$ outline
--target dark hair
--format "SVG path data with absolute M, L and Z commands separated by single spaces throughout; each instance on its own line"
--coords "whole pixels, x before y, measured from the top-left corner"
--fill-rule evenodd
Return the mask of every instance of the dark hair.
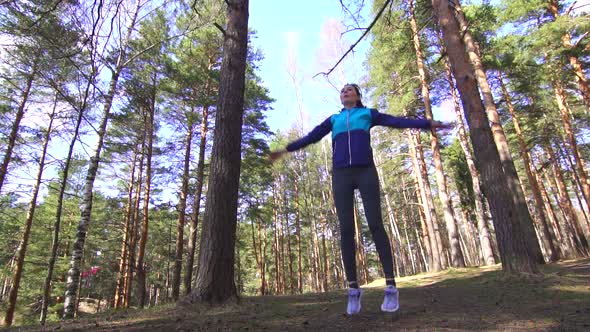
M 362 98 L 362 93 L 360 92 L 360 88 L 357 84 L 353 83 L 348 83 L 344 85 L 347 86 L 352 86 L 355 90 L 358 96 L 359 96 L 359 100 L 357 100 L 355 107 L 365 107 L 362 103 L 360 99 Z

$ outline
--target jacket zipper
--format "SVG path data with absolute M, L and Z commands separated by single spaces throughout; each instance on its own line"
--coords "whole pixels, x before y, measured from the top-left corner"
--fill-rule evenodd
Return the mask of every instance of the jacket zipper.
M 353 164 L 352 163 L 351 148 L 351 140 L 350 133 L 349 118 L 350 110 L 347 110 L 347 124 L 348 140 L 349 158 L 349 165 Z

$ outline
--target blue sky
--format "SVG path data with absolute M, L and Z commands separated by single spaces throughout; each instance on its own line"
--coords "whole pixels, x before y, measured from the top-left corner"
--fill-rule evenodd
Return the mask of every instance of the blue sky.
M 340 32 L 348 30 L 343 24 L 345 14 L 338 0 L 302 0 L 298 1 L 250 0 L 249 26 L 257 31 L 257 37 L 253 42 L 255 46 L 261 49 L 265 57 L 261 64 L 259 73 L 275 102 L 272 110 L 267 115 L 268 123 L 272 131 L 285 130 L 293 127 L 302 128 L 306 132 L 332 114 L 340 110 L 339 89 L 344 83 L 360 83 L 365 73 L 363 63 L 370 41 L 366 38 L 355 47 L 355 52 L 347 57 L 330 76 L 331 85 L 322 75 L 314 77 L 317 73 L 328 71 L 361 35 L 362 31 L 346 32 L 340 39 Z M 436 119 L 447 121 L 454 121 L 454 112 L 443 112 L 436 106 L 433 110 Z M 372 19 L 370 12 L 370 2 L 365 2 L 363 13 L 365 21 L 360 23 L 361 27 L 366 27 Z M 288 68 L 290 63 L 297 62 L 295 74 L 297 83 L 293 83 Z M 341 30 L 327 34 L 330 27 Z M 449 104 L 442 107 L 453 107 Z
M 262 78 L 265 86 L 269 88 L 271 97 L 275 98 L 274 109 L 268 113 L 268 123 L 272 130 L 284 130 L 297 125 L 303 124 L 304 129 L 308 129 L 319 123 L 326 117 L 340 109 L 339 98 L 339 91 L 329 85 L 323 77 L 311 78 L 319 72 L 326 71 L 335 64 L 342 53 L 338 53 L 338 58 L 324 60 L 319 63 L 318 59 L 330 52 L 332 45 L 322 38 L 322 30 L 327 28 L 329 23 L 335 24 L 342 21 L 344 15 L 339 0 L 302 0 L 298 1 L 250 0 L 249 26 L 257 31 L 257 37 L 252 43 L 263 51 L 265 58 L 262 62 L 259 74 Z M 348 82 L 358 82 L 362 74 L 362 63 L 369 41 L 362 41 L 358 46 L 358 51 L 353 57 L 349 57 L 344 65 L 340 65 L 335 74 L 330 76 L 339 90 L 341 84 Z M 344 34 L 346 48 L 360 36 L 359 32 Z M 293 72 L 297 83 L 293 82 L 288 70 L 289 61 L 297 63 Z M 339 34 L 334 34 L 331 41 L 335 43 Z

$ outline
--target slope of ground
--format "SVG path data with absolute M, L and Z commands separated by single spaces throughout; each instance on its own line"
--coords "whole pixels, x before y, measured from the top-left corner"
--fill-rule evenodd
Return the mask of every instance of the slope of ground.
M 382 279 L 364 288 L 362 313 L 350 317 L 345 314 L 346 302 L 344 290 L 294 296 L 244 297 L 240 304 L 213 308 L 202 306 L 171 305 L 144 310 L 113 311 L 92 317 L 46 326 L 48 331 L 223 331 L 231 330 L 248 331 L 419 331 L 590 331 L 590 259 L 563 262 L 542 266 L 543 276 L 509 276 L 501 272 L 499 266 L 480 268 L 452 269 L 444 272 L 423 274 L 399 279 L 401 310 L 393 315 L 379 311 L 384 287 Z M 39 327 L 21 327 L 12 331 L 39 331 Z

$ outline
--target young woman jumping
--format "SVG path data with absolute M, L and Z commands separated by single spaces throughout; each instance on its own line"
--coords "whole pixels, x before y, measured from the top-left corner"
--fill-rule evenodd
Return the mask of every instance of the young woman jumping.
M 329 117 L 305 136 L 288 144 L 286 149 L 270 152 L 270 160 L 276 160 L 286 153 L 295 151 L 317 142 L 331 131 L 332 135 L 333 167 L 332 188 L 340 228 L 342 257 L 348 286 L 348 300 L 347 313 L 351 315 L 360 312 L 362 292 L 357 281 L 356 271 L 354 209 L 354 190 L 359 189 L 367 221 L 386 278 L 386 288 L 381 310 L 387 312 L 396 312 L 399 308 L 399 293 L 395 282 L 390 242 L 383 225 L 381 210 L 379 179 L 374 163 L 370 139 L 370 129 L 377 125 L 398 128 L 418 128 L 422 129 L 441 128 L 450 128 L 452 125 L 436 121 L 396 117 L 367 108 L 362 104 L 360 89 L 356 84 L 345 84 L 340 93 L 340 99 L 343 106 L 340 112 Z

